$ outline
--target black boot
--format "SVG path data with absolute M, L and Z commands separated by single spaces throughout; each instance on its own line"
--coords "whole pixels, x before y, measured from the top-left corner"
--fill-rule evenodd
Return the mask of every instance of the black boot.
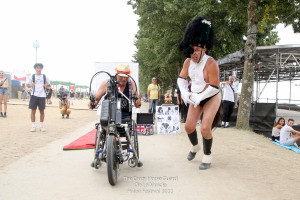
M 6 112 L 4 112 L 4 117 L 3 115 L 4 119 L 6 116 Z
M 212 143 L 213 139 L 211 138 L 212 139 L 207 139 L 203 138 L 203 143 L 204 157 L 203 157 L 201 165 L 199 167 L 200 170 L 202 170 L 210 168 L 212 159 L 211 152 Z
M 3 117 L 3 113 L 1 111 L 0 113 L 0 117 Z
M 195 128 L 194 133 L 193 131 L 190 135 L 189 133 L 188 136 L 192 145 L 193 145 L 191 150 L 188 154 L 187 159 L 190 161 L 194 159 L 198 150 L 200 149 L 198 143 L 197 132 Z

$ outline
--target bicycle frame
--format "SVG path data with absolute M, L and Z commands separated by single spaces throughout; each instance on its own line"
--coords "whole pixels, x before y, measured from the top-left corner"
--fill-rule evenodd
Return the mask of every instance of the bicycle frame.
M 100 73 L 104 73 L 108 74 L 110 78 L 107 82 L 107 93 L 106 95 L 107 99 L 102 102 L 101 109 L 100 123 L 96 124 L 95 153 L 95 159 L 93 164 L 92 162 L 93 167 L 97 168 L 101 165 L 101 161 L 107 162 L 107 158 L 108 154 L 110 155 L 116 156 L 117 160 L 113 165 L 116 168 L 111 168 L 112 173 L 118 169 L 118 165 L 124 162 L 128 161 L 128 165 L 131 167 L 137 166 L 141 168 L 142 164 L 139 160 L 138 145 L 135 121 L 130 120 L 131 124 L 122 123 L 121 99 L 117 97 L 119 93 L 128 100 L 129 106 L 129 111 L 133 110 L 132 109 L 132 99 L 137 99 L 136 97 L 128 98 L 121 92 L 117 86 L 118 82 L 117 79 L 117 75 L 112 77 L 109 73 L 101 71 L 95 74 L 92 79 L 91 82 L 96 75 Z M 122 145 L 120 134 L 125 134 L 126 140 L 125 145 Z M 116 180 L 111 180 L 113 175 L 108 174 L 109 178 L 109 181 L 113 186 L 116 182 Z M 124 146 L 126 147 L 125 160 L 122 153 Z M 116 145 L 112 148 L 110 145 L 113 140 Z M 93 98 L 90 91 L 90 98 L 93 103 Z M 134 82 L 136 86 L 136 84 L 133 78 L 128 75 Z M 133 137 L 134 143 L 131 139 L 131 135 Z M 131 153 L 134 155 L 130 158 L 129 158 Z M 111 151 L 115 151 L 111 155 Z M 103 129 L 105 129 L 105 134 Z M 111 159 L 109 163 L 112 162 Z M 115 162 L 114 158 L 113 162 Z

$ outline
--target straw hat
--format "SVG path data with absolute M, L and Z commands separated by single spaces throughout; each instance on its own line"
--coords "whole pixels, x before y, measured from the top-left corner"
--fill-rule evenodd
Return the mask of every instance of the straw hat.
M 130 66 L 127 64 L 119 64 L 119 66 L 115 69 L 116 73 L 121 73 L 119 74 L 118 74 L 119 76 L 128 77 L 126 74 L 131 75 L 132 71 L 130 70 Z M 124 74 L 120 74 L 122 73 L 126 73 Z

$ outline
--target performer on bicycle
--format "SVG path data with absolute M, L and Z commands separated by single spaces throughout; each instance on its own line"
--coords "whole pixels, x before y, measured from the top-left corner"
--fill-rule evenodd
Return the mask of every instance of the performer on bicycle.
M 137 89 L 135 84 L 133 80 L 129 79 L 129 78 L 126 74 L 130 75 L 131 71 L 129 65 L 124 64 L 120 64 L 116 69 L 116 73 L 121 73 L 117 75 L 117 79 L 118 83 L 117 85 L 120 89 L 120 90 L 127 98 L 131 98 L 129 94 L 131 93 L 131 95 L 134 94 L 138 95 Z M 122 119 L 127 118 L 131 118 L 131 112 L 129 112 L 129 104 L 130 102 L 119 93 L 118 97 L 122 99 L 121 104 L 122 115 Z M 107 86 L 107 79 L 100 84 L 100 86 L 96 94 L 95 99 L 95 106 L 99 103 L 100 99 L 106 94 Z M 139 95 L 138 98 L 134 103 L 135 107 L 140 108 L 141 106 L 141 100 Z M 90 101 L 88 106 L 91 110 L 92 106 L 92 105 L 91 101 Z
M 213 28 L 209 19 L 197 17 L 188 24 L 183 38 L 179 46 L 180 50 L 184 52 L 187 58 L 183 64 L 183 68 L 177 81 L 179 87 L 182 94 L 183 101 L 187 104 L 192 104 L 189 108 L 185 128 L 192 146 L 187 158 L 189 160 L 194 159 L 196 154 L 200 149 L 197 136 L 196 128 L 197 122 L 202 114 L 201 134 L 203 138 L 203 146 L 204 156 L 198 169 L 207 169 L 210 167 L 212 160 L 211 149 L 213 140 L 212 133 L 212 128 L 217 126 L 217 124 L 220 119 L 221 94 L 219 91 L 219 69 L 216 61 L 211 57 L 205 54 L 207 50 L 211 49 L 213 45 L 213 39 L 214 35 Z M 189 75 L 192 81 L 191 92 L 188 89 L 188 83 L 187 79 Z

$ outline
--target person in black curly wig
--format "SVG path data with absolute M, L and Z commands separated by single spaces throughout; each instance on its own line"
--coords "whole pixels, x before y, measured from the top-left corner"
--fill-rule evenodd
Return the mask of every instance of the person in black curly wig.
M 202 47 L 202 48 L 206 47 L 207 50 L 210 50 L 213 46 L 214 36 L 214 32 L 213 28 L 209 19 L 200 17 L 197 17 L 192 21 L 188 24 L 187 28 L 186 28 L 184 36 L 179 46 L 179 49 L 184 52 L 187 58 L 190 58 L 192 53 L 194 52 L 192 45 Z
M 181 92 L 183 101 L 187 104 L 192 104 L 195 106 L 189 106 L 188 116 L 186 121 L 185 128 L 192 146 L 187 158 L 189 160 L 193 160 L 200 149 L 200 145 L 198 143 L 196 128 L 197 122 L 202 114 L 201 127 L 201 132 L 203 139 L 203 146 L 204 156 L 199 169 L 208 169 L 211 165 L 212 159 L 211 150 L 213 138 L 212 135 L 212 128 L 217 126 L 217 124 L 220 119 L 221 94 L 219 88 L 219 68 L 216 61 L 210 56 L 206 55 L 206 51 L 212 48 L 213 45 L 214 33 L 211 21 L 208 18 L 197 17 L 189 23 L 185 31 L 184 36 L 179 46 L 179 49 L 184 52 L 187 58 L 184 63 L 177 82 Z M 188 89 L 188 83 L 187 79 L 189 75 L 192 82 L 190 93 Z

